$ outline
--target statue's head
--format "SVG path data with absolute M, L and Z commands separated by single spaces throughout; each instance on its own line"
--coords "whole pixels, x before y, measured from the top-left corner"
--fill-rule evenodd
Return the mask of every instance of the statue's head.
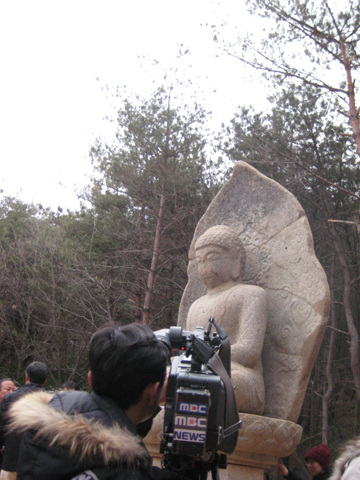
M 195 247 L 196 256 L 200 278 L 208 288 L 213 288 L 230 281 L 242 281 L 243 274 L 245 266 L 245 249 L 236 231 L 229 227 L 224 225 L 218 225 L 208 229 L 204 234 L 200 236 L 196 242 Z

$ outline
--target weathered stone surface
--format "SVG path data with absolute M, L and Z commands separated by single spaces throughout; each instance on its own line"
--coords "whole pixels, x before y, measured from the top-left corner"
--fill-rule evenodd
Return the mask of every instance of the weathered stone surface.
M 181 301 L 178 324 L 185 327 L 189 309 L 192 303 L 207 292 L 199 277 L 195 255 L 195 242 L 210 227 L 221 224 L 230 226 L 238 232 L 246 251 L 245 283 L 259 286 L 266 290 L 268 303 L 268 321 L 262 357 L 264 369 L 265 391 L 265 416 L 296 421 L 300 412 L 311 370 L 318 352 L 326 324 L 329 307 L 329 293 L 325 274 L 314 253 L 312 235 L 302 207 L 291 193 L 244 162 L 238 162 L 235 166 L 232 178 L 225 185 L 214 199 L 197 226 L 189 252 L 188 283 Z
M 265 392 L 262 361 L 262 352 L 267 323 L 267 295 L 264 289 L 256 285 L 244 284 L 242 278 L 244 267 L 246 263 L 246 255 L 244 247 L 237 232 L 231 226 L 217 225 L 208 229 L 196 242 L 195 249 L 199 277 L 207 288 L 207 294 L 202 296 L 193 303 L 189 310 L 186 323 L 186 329 L 193 332 L 198 325 L 206 328 L 210 317 L 214 317 L 218 326 L 227 332 L 231 345 L 231 378 L 235 389 L 234 393 L 239 411 L 259 415 L 264 412 L 265 398 Z
M 301 439 L 302 431 L 301 426 L 293 422 L 262 416 L 247 414 L 241 414 L 242 426 L 239 435 L 238 445 L 235 451 L 229 458 L 233 459 L 236 463 L 240 463 L 235 460 L 241 456 L 240 452 L 258 455 L 262 457 L 262 461 L 256 461 L 257 465 L 268 466 L 268 462 L 263 460 L 266 457 L 285 457 L 293 452 Z

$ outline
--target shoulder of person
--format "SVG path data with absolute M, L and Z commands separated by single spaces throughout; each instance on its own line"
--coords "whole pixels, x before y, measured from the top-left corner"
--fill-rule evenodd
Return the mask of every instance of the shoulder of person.
M 52 407 L 58 410 L 62 410 L 67 413 L 71 413 L 75 409 L 78 413 L 89 410 L 92 406 L 94 409 L 96 404 L 92 397 L 88 392 L 82 391 L 62 391 L 60 392 L 56 392 L 49 403 Z
M 2 401 L 0 406 L 1 410 L 2 411 L 7 410 L 13 401 L 15 401 L 19 396 L 18 390 L 15 391 L 10 393 L 5 396 Z

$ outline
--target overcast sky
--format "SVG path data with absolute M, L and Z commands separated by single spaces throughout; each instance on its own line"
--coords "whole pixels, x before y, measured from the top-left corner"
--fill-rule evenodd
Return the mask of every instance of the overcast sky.
M 255 29 L 240 0 L 0 0 L 0 86 L 1 90 L 0 159 L 0 187 L 5 195 L 16 196 L 26 202 L 41 203 L 54 209 L 58 206 L 73 209 L 78 208 L 77 193 L 88 181 L 91 169 L 88 151 L 96 136 L 106 137 L 113 131 L 103 116 L 112 114 L 116 100 L 103 88 L 126 84 L 130 90 L 144 94 L 153 87 L 152 81 L 167 71 L 177 69 L 177 77 L 194 82 L 188 98 L 197 90 L 202 107 L 213 112 L 212 129 L 220 128 L 221 122 L 229 122 L 238 105 L 251 104 L 261 108 L 262 97 L 240 62 L 229 57 L 217 56 L 218 50 L 212 39 L 210 26 L 226 21 L 229 35 L 234 35 L 234 24 L 243 32 Z M 180 60 L 176 59 L 180 43 L 192 53 Z M 160 61 L 157 67 L 151 67 L 152 59 Z

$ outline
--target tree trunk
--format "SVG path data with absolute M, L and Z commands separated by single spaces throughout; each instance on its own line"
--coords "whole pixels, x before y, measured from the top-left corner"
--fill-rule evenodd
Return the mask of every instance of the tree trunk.
M 341 247 L 340 241 L 335 228 L 331 223 L 330 225 L 330 230 L 332 234 L 334 246 L 336 252 L 341 266 L 344 281 L 343 298 L 343 303 L 348 330 L 350 337 L 350 356 L 351 368 L 353 376 L 357 399 L 360 399 L 360 372 L 359 349 L 359 337 L 355 325 L 350 303 L 351 285 L 351 279 L 347 263 Z
M 330 289 L 331 309 L 330 320 L 331 328 L 327 359 L 325 376 L 326 376 L 327 387 L 323 396 L 322 401 L 322 443 L 328 445 L 328 435 L 329 425 L 328 421 L 329 415 L 329 403 L 333 390 L 332 367 L 335 337 L 336 321 L 335 309 L 334 292 L 334 260 L 333 262 L 330 278 Z
M 149 313 L 151 304 L 155 281 L 156 270 L 158 262 L 160 248 L 160 244 L 162 224 L 164 213 L 165 201 L 165 197 L 166 177 L 164 173 L 161 189 L 160 204 L 157 219 L 156 229 L 155 234 L 154 245 L 150 270 L 148 277 L 143 309 L 142 316 L 142 324 L 148 324 Z
M 143 281 L 143 275 L 141 271 L 140 267 L 137 267 L 136 272 L 136 279 L 135 302 L 135 322 L 142 322 L 142 302 L 143 294 L 142 296 L 143 291 L 142 287 Z M 142 252 L 144 245 L 143 237 L 142 233 L 145 228 L 145 223 L 144 219 L 145 213 L 145 208 L 143 203 L 141 207 L 140 221 L 140 225 L 138 241 L 139 245 L 139 251 Z
M 343 63 L 345 68 L 347 81 L 349 104 L 349 111 L 348 115 L 351 125 L 353 132 L 354 138 L 356 143 L 357 149 L 358 154 L 360 155 L 360 137 L 359 114 L 359 109 L 356 108 L 355 97 L 355 92 L 354 83 L 352 79 L 351 68 L 351 59 L 348 58 L 346 50 L 346 46 L 345 41 L 341 40 L 340 43 L 341 52 L 343 57 Z

